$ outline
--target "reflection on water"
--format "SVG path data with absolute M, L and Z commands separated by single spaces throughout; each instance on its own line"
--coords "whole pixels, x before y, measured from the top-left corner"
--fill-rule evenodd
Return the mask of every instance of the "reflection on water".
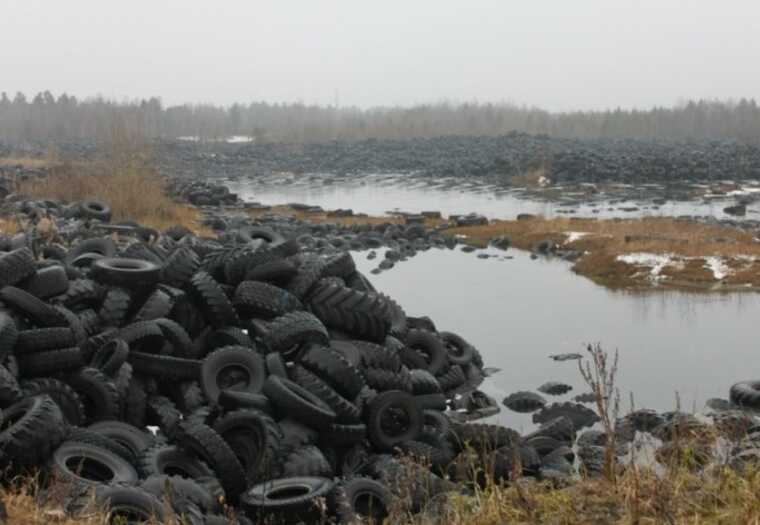
M 432 182 L 396 175 L 364 175 L 359 178 L 343 177 L 339 178 L 314 175 L 304 175 L 296 177 L 267 178 L 225 182 L 232 191 L 238 193 L 243 200 L 270 205 L 294 202 L 321 206 L 326 209 L 351 208 L 356 212 L 380 215 L 392 210 L 415 212 L 430 210 L 440 211 L 445 215 L 475 212 L 491 218 L 512 219 L 519 213 L 541 214 L 547 217 L 564 216 L 563 211 L 574 210 L 573 216 L 592 217 L 676 216 L 683 215 L 714 216 L 718 218 L 731 218 L 722 209 L 734 201 L 686 202 L 669 202 L 658 207 L 651 203 L 651 190 L 639 189 L 640 196 L 636 198 L 637 190 L 627 190 L 634 197 L 622 202 L 603 201 L 593 204 L 576 201 L 566 193 L 567 203 L 550 202 L 521 198 L 516 191 L 501 187 L 470 182 L 463 183 L 445 179 Z M 756 218 L 760 210 L 760 203 L 752 203 L 747 208 L 747 218 Z M 634 212 L 621 210 L 632 206 L 640 208 Z
M 674 292 L 639 294 L 611 292 L 569 271 L 566 263 L 560 261 L 532 260 L 525 254 L 509 252 L 516 257 L 511 260 L 480 259 L 457 251 L 430 250 L 371 279 L 379 288 L 399 301 L 410 315 L 429 315 L 440 329 L 457 332 L 481 349 L 487 365 L 502 368 L 485 389 L 500 401 L 505 395 L 518 390 L 534 390 L 545 381 L 556 380 L 572 384 L 575 390 L 557 400 L 568 400 L 574 395 L 585 392 L 575 361 L 553 362 L 547 355 L 568 352 L 583 352 L 583 343 L 599 342 L 609 351 L 620 350 L 619 386 L 624 407 L 628 408 L 631 391 L 636 406 L 667 410 L 675 408 L 677 392 L 684 409 L 702 409 L 707 398 L 727 396 L 729 386 L 736 381 L 760 375 L 754 367 L 760 360 L 753 328 L 760 317 L 760 294 L 711 295 Z M 530 416 L 516 414 L 504 409 L 499 420 L 520 430 L 531 427 Z M 375 265 L 362 254 L 355 254 L 359 268 L 367 272 Z

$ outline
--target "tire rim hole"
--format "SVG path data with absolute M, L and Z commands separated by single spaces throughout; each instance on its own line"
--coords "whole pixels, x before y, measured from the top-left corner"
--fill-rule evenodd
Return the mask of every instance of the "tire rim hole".
M 85 479 L 102 483 L 106 483 L 112 481 L 115 475 L 112 469 L 103 463 L 93 458 L 78 456 L 73 456 L 66 459 L 65 464 L 67 469 L 75 473 L 80 477 Z

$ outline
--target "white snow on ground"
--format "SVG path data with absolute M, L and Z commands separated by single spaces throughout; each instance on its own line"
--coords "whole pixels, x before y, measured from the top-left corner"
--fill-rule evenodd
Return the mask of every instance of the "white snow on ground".
M 741 189 L 735 190 L 730 191 L 725 194 L 728 196 L 736 196 L 747 195 L 760 192 L 760 188 L 754 187 L 742 187 Z
M 576 241 L 590 234 L 589 232 L 580 232 L 571 231 L 567 232 L 564 233 L 567 237 L 566 241 L 567 243 Z
M 673 262 L 673 254 L 656 254 L 640 252 L 638 253 L 632 253 L 617 256 L 617 260 L 631 265 L 651 267 L 650 274 L 653 279 L 657 280 L 661 271 L 669 264 Z
M 705 257 L 705 267 L 712 271 L 713 275 L 716 280 L 722 280 L 732 271 L 724 262 L 723 258 L 716 256 L 711 256 L 709 257 Z

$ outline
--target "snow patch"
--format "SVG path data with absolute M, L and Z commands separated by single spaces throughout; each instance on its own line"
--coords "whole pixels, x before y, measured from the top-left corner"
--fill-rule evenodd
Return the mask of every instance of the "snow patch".
M 658 280 L 661 272 L 664 268 L 673 262 L 673 254 L 657 254 L 640 252 L 638 253 L 632 253 L 617 256 L 617 260 L 631 265 L 651 267 L 650 275 L 653 280 Z
M 713 275 L 716 280 L 721 280 L 728 276 L 731 270 L 726 264 L 722 257 L 715 256 L 705 257 L 705 267 L 712 271 Z
M 576 241 L 588 235 L 590 235 L 590 232 L 582 232 L 571 231 L 567 232 L 564 233 L 567 237 L 566 242 L 568 243 Z

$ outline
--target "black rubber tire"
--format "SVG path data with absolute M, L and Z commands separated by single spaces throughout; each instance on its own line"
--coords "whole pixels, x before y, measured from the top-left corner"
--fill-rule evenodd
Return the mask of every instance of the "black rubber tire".
M 15 349 L 16 352 L 29 353 L 68 347 L 76 346 L 77 342 L 73 331 L 68 327 L 56 327 L 54 328 L 42 328 L 27 330 L 23 330 L 19 332 Z
M 95 502 L 99 507 L 107 510 L 111 523 L 164 523 L 166 519 L 166 509 L 164 503 L 151 494 L 137 487 L 121 486 L 117 485 L 97 488 Z
M 12 466 L 16 468 L 36 468 L 45 463 L 52 453 L 54 449 L 58 447 L 63 440 L 66 432 L 64 418 L 57 404 L 48 395 L 28 396 L 3 411 L 3 425 L 0 434 L 0 449 L 4 452 L 0 461 L 4 467 Z
M 143 452 L 155 444 L 156 440 L 153 435 L 130 424 L 117 420 L 111 420 L 107 421 L 99 421 L 86 428 L 90 431 L 105 436 L 115 441 L 125 447 L 130 451 L 134 458 L 140 457 Z
M 146 418 L 148 425 L 153 424 L 159 427 L 166 436 L 173 438 L 178 430 L 178 426 L 182 418 L 182 414 L 170 399 L 159 395 L 150 395 L 146 401 Z
M 315 396 L 320 399 L 330 407 L 336 416 L 335 422 L 352 424 L 358 422 L 360 417 L 360 412 L 359 408 L 337 392 L 329 385 L 317 376 L 301 366 L 297 364 L 293 371 L 293 378 L 295 382 Z
M 240 390 L 250 393 L 260 393 L 266 379 L 266 367 L 263 359 L 255 350 L 241 346 L 227 346 L 216 350 L 206 356 L 201 366 L 200 379 L 202 389 L 207 399 L 213 403 L 217 402 L 220 392 L 225 389 Z M 232 376 L 224 377 L 225 373 L 233 373 Z
M 179 439 L 182 447 L 191 451 L 205 461 L 215 472 L 230 501 L 234 503 L 246 487 L 246 474 L 240 462 L 233 451 L 223 438 L 209 426 L 202 424 L 190 422 L 180 423 L 181 430 Z
M 273 419 L 257 410 L 245 409 L 230 411 L 214 422 L 213 428 L 227 443 L 233 451 L 243 467 L 249 481 L 271 479 L 279 466 L 280 452 L 283 435 L 281 429 Z
M 15 285 L 35 274 L 35 263 L 34 256 L 29 248 L 20 248 L 4 254 L 0 258 L 0 287 Z
M 233 304 L 242 318 L 260 317 L 267 319 L 277 317 L 290 312 L 303 309 L 303 305 L 299 299 L 286 290 L 266 283 L 253 281 L 242 281 L 236 289 L 233 300 Z
M 148 297 L 134 316 L 134 321 L 149 321 L 161 318 L 165 318 L 169 316 L 173 306 L 173 302 L 171 297 L 163 290 L 156 288 Z
M 308 343 L 329 345 L 329 337 L 326 329 L 320 320 L 308 312 L 291 312 L 275 319 L 270 325 L 266 338 L 266 342 L 270 350 L 283 353 L 287 356 L 292 354 L 291 350 L 295 347 L 300 347 Z
M 138 321 L 122 327 L 118 332 L 116 337 L 126 342 L 129 347 L 130 351 L 137 351 L 149 353 L 159 353 L 165 341 L 163 332 L 159 326 L 153 321 Z
M 119 412 L 119 396 L 114 383 L 103 373 L 99 370 L 91 367 L 86 367 L 73 374 L 68 376 L 65 381 L 79 396 L 85 408 L 85 423 L 90 424 L 97 421 L 117 419 Z
M 331 495 L 331 506 L 336 516 L 337 524 L 348 525 L 356 523 L 383 523 L 389 514 L 393 499 L 392 493 L 385 485 L 373 479 L 358 477 L 354 477 L 337 485 Z
M 63 314 L 50 305 L 25 291 L 11 286 L 7 286 L 0 289 L 0 300 L 12 307 L 33 323 L 39 327 L 64 327 L 68 326 L 68 322 Z
M 410 372 L 412 388 L 412 393 L 416 395 L 439 394 L 443 391 L 439 382 L 438 379 L 426 370 L 416 369 Z
M 364 442 L 367 436 L 366 427 L 363 423 L 355 423 L 351 424 L 333 423 L 327 430 L 322 433 L 322 439 L 324 443 L 328 443 L 332 446 L 343 448 L 350 447 Z
M 92 263 L 91 276 L 95 281 L 109 285 L 123 287 L 130 289 L 143 288 L 148 288 L 158 283 L 161 277 L 161 265 L 141 259 L 119 258 L 101 258 Z
M 300 364 L 329 384 L 340 394 L 348 399 L 354 399 L 366 384 L 358 369 L 353 366 L 341 355 L 335 352 L 331 348 L 317 345 L 312 345 L 301 358 Z
M 106 203 L 102 201 L 89 199 L 81 201 L 78 206 L 78 211 L 80 216 L 86 219 L 95 219 L 105 223 L 109 223 L 112 216 L 112 212 L 110 206 Z
M 263 392 L 279 410 L 300 422 L 316 429 L 327 428 L 336 418 L 336 414 L 326 402 L 299 385 L 289 380 L 275 376 L 269 376 L 265 382 Z
M 112 339 L 99 348 L 95 353 L 89 365 L 100 370 L 107 375 L 113 377 L 126 361 L 129 354 L 129 346 L 123 339 Z
M 288 379 L 288 374 L 285 362 L 281 354 L 277 352 L 271 352 L 265 356 L 265 362 L 268 375 L 273 375 Z
M 177 357 L 191 358 L 195 356 L 192 355 L 193 342 L 186 330 L 178 323 L 170 319 L 163 318 L 154 320 L 155 325 L 159 327 L 165 339 L 171 346 L 170 355 Z
M 132 351 L 129 355 L 128 359 L 136 371 L 140 373 L 152 376 L 170 379 L 187 380 L 196 380 L 200 377 L 201 361 L 192 359 L 180 358 L 166 355 L 150 354 Z
M 444 343 L 447 353 L 449 362 L 456 365 L 466 365 L 472 362 L 475 354 L 475 348 L 460 336 L 451 332 L 441 332 L 438 334 Z
M 205 463 L 194 455 L 175 445 L 159 443 L 143 451 L 138 458 L 138 470 L 145 477 L 159 475 L 180 476 L 184 478 L 195 479 L 215 475 L 212 469 Z
M 344 278 L 345 282 L 348 287 L 358 291 L 365 292 L 375 292 L 376 290 L 367 277 L 362 273 L 357 271 L 352 274 Z
M 0 408 L 4 409 L 13 404 L 21 400 L 22 396 L 22 392 L 17 379 L 5 366 L 0 365 Z M 23 394 L 24 396 L 37 394 L 35 393 Z
M 84 407 L 79 397 L 73 389 L 65 383 L 57 379 L 51 378 L 39 378 L 26 381 L 21 384 L 24 397 L 44 395 L 48 395 L 58 405 L 67 424 L 74 426 L 79 426 L 83 424 L 85 416 L 84 413 Z M 4 403 L 3 408 L 7 407 Z
M 18 335 L 18 330 L 15 322 L 12 317 L 5 312 L 0 312 L 0 361 L 4 361 L 6 357 L 12 352 L 16 344 Z
M 24 354 L 17 357 L 20 375 L 26 378 L 44 376 L 74 370 L 83 366 L 84 362 L 82 358 L 81 352 L 78 347 L 72 347 Z
M 326 277 L 335 277 L 344 278 L 354 273 L 356 270 L 355 262 L 350 252 L 341 252 L 328 258 L 322 275 Z
M 380 450 L 392 450 L 400 443 L 416 439 L 422 431 L 424 420 L 422 411 L 414 397 L 407 393 L 400 391 L 389 391 L 378 394 L 371 400 L 368 407 L 366 420 L 368 437 L 371 443 Z M 406 428 L 395 428 L 392 432 L 382 424 L 386 416 L 392 416 L 394 412 L 402 412 L 406 420 Z M 395 415 L 393 419 L 399 419 Z
M 226 346 L 240 346 L 252 349 L 253 345 L 250 336 L 240 328 L 234 327 L 224 327 L 210 333 L 204 340 L 204 348 L 206 352 L 210 352 Z
M 76 279 L 69 282 L 67 291 L 57 299 L 66 307 L 77 310 L 89 307 L 97 307 L 102 301 L 105 290 L 97 283 L 90 279 Z
M 71 427 L 65 441 L 66 443 L 74 442 L 93 446 L 104 449 L 118 456 L 132 465 L 135 464 L 136 457 L 129 448 L 114 440 L 107 436 L 91 431 L 87 428 Z
M 414 397 L 421 409 L 428 410 L 434 410 L 445 411 L 447 408 L 447 397 L 443 394 L 427 394 L 414 396 Z
M 269 415 L 273 414 L 273 406 L 267 397 L 262 394 L 253 394 L 245 392 L 229 390 L 222 390 L 219 395 L 217 402 L 224 410 L 230 411 L 240 409 L 255 409 Z
M 125 290 L 121 288 L 110 288 L 104 298 L 98 313 L 101 322 L 104 327 L 118 327 L 122 325 L 126 319 L 128 311 L 132 302 L 131 295 Z
M 218 283 L 207 273 L 200 271 L 196 273 L 191 279 L 189 285 L 189 290 L 199 305 L 207 322 L 216 328 L 220 328 L 224 326 L 240 326 L 240 321 L 234 308 L 222 289 Z
M 340 330 L 359 338 L 376 342 L 382 342 L 390 331 L 391 323 L 388 303 L 379 294 L 361 292 L 335 284 L 317 285 L 307 300 L 307 306 L 327 327 Z
M 760 380 L 752 380 L 739 382 L 731 386 L 729 393 L 730 402 L 743 407 L 754 408 L 760 408 Z
M 276 285 L 284 285 L 290 281 L 298 272 L 297 267 L 289 261 L 282 259 L 278 259 L 257 265 L 248 269 L 243 280 L 265 282 Z
M 140 484 L 140 488 L 150 493 L 161 500 L 179 503 L 189 502 L 197 506 L 204 513 L 214 513 L 223 511 L 219 498 L 223 495 L 223 490 L 213 478 L 201 478 L 197 480 L 177 476 L 155 475 L 145 480 Z
M 436 334 L 420 329 L 411 329 L 407 334 L 405 341 L 406 346 L 412 349 L 422 352 L 426 356 L 427 370 L 434 375 L 438 374 L 447 366 L 448 358 L 447 352 L 443 342 Z
M 200 269 L 200 259 L 194 251 L 186 247 L 180 247 L 170 254 L 167 258 L 163 270 L 164 282 L 172 286 L 179 288 L 185 287 L 192 277 Z
M 335 475 L 332 467 L 320 449 L 312 444 L 307 446 L 299 447 L 289 451 L 284 455 L 281 474 L 281 477 L 320 477 L 331 478 Z
M 255 485 L 245 492 L 241 498 L 241 502 L 248 515 L 257 520 L 264 520 L 269 515 L 286 516 L 290 522 L 318 523 L 320 513 L 316 504 L 319 498 L 326 497 L 333 488 L 333 482 L 327 478 L 280 478 Z
M 412 459 L 425 464 L 428 464 L 438 472 L 446 467 L 451 461 L 454 458 L 444 450 L 428 443 L 420 441 L 412 440 L 399 443 L 396 448 L 403 454 L 411 457 Z
M 391 390 L 400 390 L 408 393 L 412 393 L 412 388 L 411 377 L 408 371 L 404 368 L 397 372 L 392 372 L 387 370 L 371 368 L 366 368 L 364 371 L 365 378 L 368 386 L 374 390 L 381 392 Z
M 322 276 L 326 266 L 325 260 L 319 256 L 314 255 L 309 257 L 299 266 L 297 275 L 288 283 L 287 290 L 300 299 L 305 299 L 316 283 Z
M 29 293 L 41 299 L 47 299 L 67 292 L 69 284 L 69 278 L 64 268 L 59 265 L 53 265 L 39 270 L 34 274 L 23 281 L 18 285 Z
M 80 485 L 101 485 L 111 483 L 130 485 L 136 484 L 139 478 L 136 470 L 129 462 L 110 451 L 95 445 L 74 441 L 65 441 L 53 454 L 51 462 L 51 469 L 55 479 L 71 482 Z

